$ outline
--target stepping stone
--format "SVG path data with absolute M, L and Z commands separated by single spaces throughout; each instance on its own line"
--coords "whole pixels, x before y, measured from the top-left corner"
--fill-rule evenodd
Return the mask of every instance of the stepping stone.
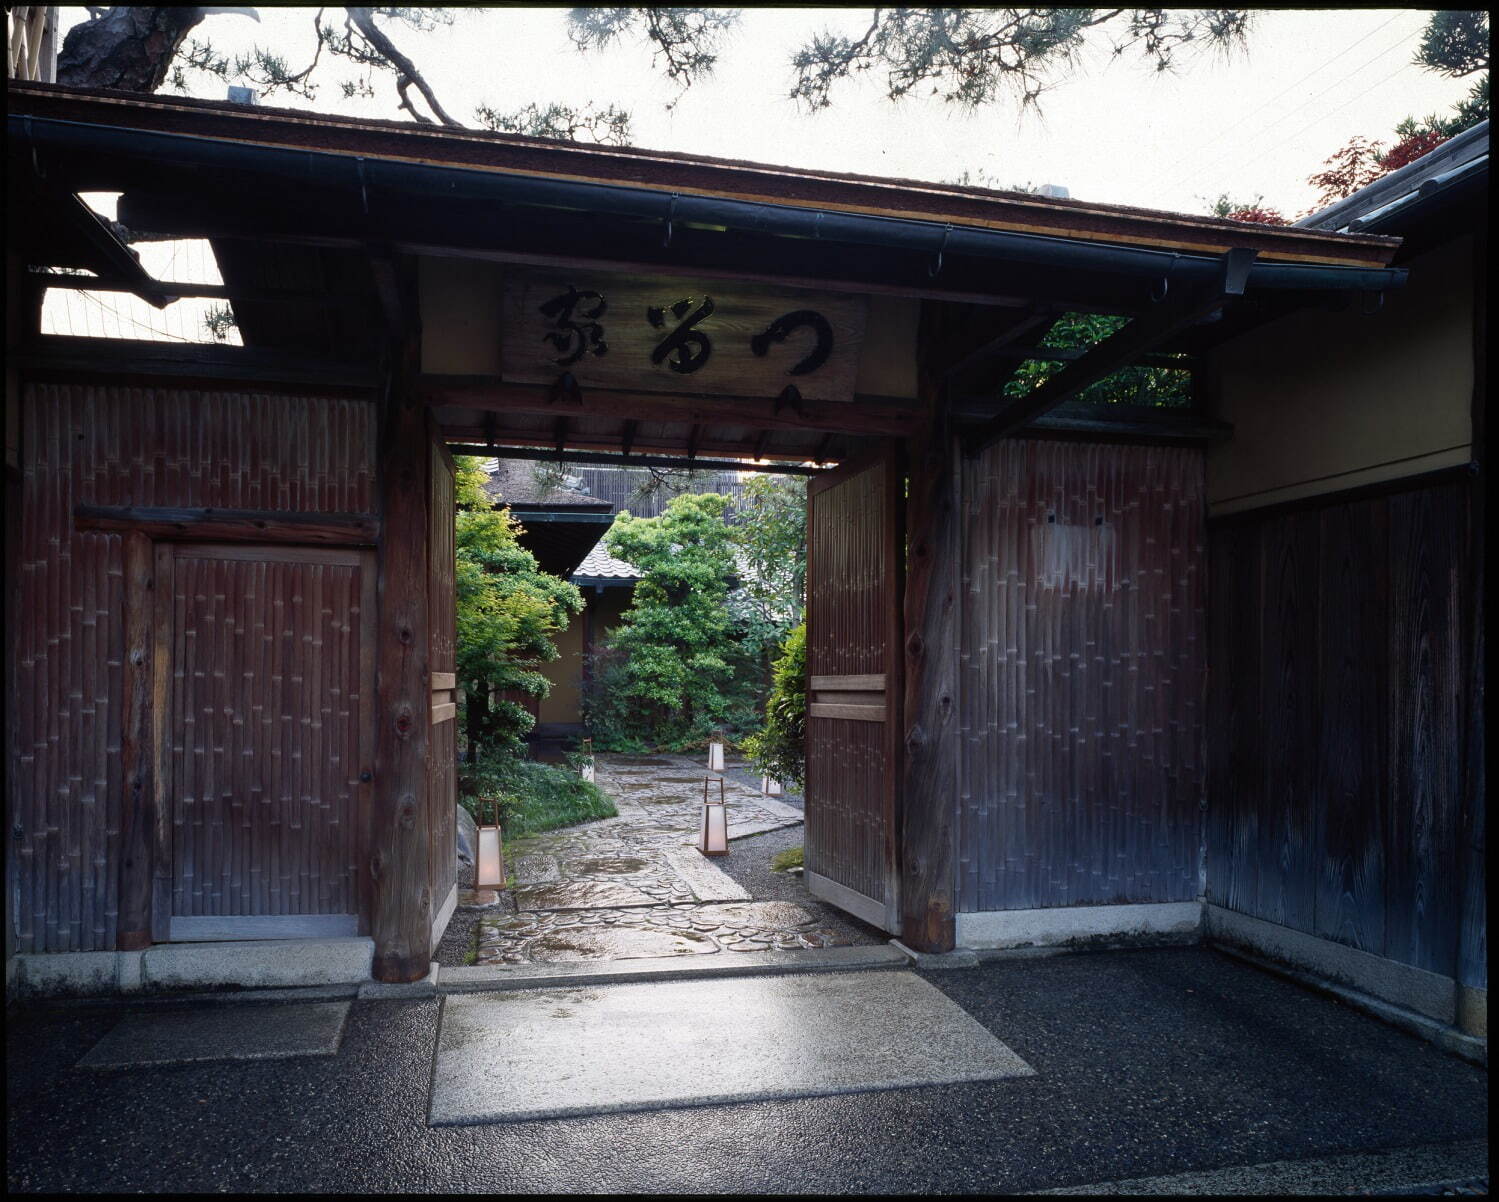
M 590 928 L 573 928 L 548 934 L 532 940 L 525 945 L 525 953 L 533 962 L 546 963 L 633 959 L 681 955 L 716 953 L 719 949 L 710 939 L 691 931 L 662 930 L 652 927 L 630 927 L 619 925 L 606 929 Z
M 568 860 L 562 868 L 566 877 L 634 875 L 647 870 L 651 866 L 646 859 L 626 856 L 617 857 L 591 857 Z
M 487 908 L 499 904 L 500 896 L 496 890 L 475 890 L 463 889 L 458 892 L 457 905 L 461 908 Z
M 969 1081 L 992 1081 L 1034 1075 L 1023 1060 L 936 988 L 908 971 L 612 984 L 593 989 L 534 989 L 508 993 L 448 995 L 442 1007 L 429 1114 L 431 1125 L 467 1124 L 850 1093 Z
M 332 1055 L 337 1052 L 349 1007 L 348 1001 L 278 1005 L 264 1004 L 216 1004 L 204 1009 L 167 1011 L 126 1016 L 77 1063 L 80 1068 L 102 1069 L 209 1061 L 267 1059 Z
M 655 905 L 655 900 L 638 888 L 616 881 L 560 881 L 525 889 L 516 889 L 515 896 L 517 909 L 523 911 L 556 910 L 576 910 Z

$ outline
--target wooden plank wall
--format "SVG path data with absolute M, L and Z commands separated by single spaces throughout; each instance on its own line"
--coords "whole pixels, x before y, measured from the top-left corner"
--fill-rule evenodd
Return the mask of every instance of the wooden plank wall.
M 429 521 L 431 528 L 428 550 L 431 600 L 430 670 L 433 675 L 433 699 L 457 697 L 454 689 L 438 687 L 448 683 L 437 674 L 456 674 L 455 511 L 454 464 L 444 445 L 434 439 L 431 449 Z M 429 800 L 431 828 L 431 856 L 434 905 L 441 907 L 456 880 L 456 854 L 457 721 L 455 715 L 438 720 L 434 714 L 429 752 Z
M 25 385 L 23 402 L 19 614 L 14 733 L 15 788 L 8 814 L 14 845 L 6 903 L 20 953 L 113 949 L 117 935 L 122 796 L 122 664 L 125 614 L 123 538 L 117 533 L 79 532 L 72 517 L 75 505 L 143 505 L 369 512 L 374 508 L 375 412 L 369 402 L 281 394 L 35 382 Z
M 368 768 L 363 746 L 375 699 L 364 665 L 374 618 L 361 612 L 374 557 L 368 552 L 294 548 L 178 547 L 169 580 L 173 640 L 168 727 L 173 737 L 164 759 L 171 772 L 173 917 L 360 914 L 361 772 Z
M 1336 499 L 1215 522 L 1211 532 L 1209 753 L 1210 779 L 1207 897 L 1216 904 L 1438 973 L 1453 974 L 1458 932 L 1457 832 L 1463 777 L 1463 691 L 1466 667 L 1462 589 L 1467 515 L 1466 484 L 1458 481 L 1355 499 Z
M 1204 784 L 1202 709 L 1204 685 L 1204 473 L 1200 450 L 1010 439 L 967 462 L 964 481 L 960 675 L 959 910 L 969 912 L 1090 904 L 1191 900 L 1199 895 Z
M 883 459 L 808 496 L 808 677 L 886 676 L 893 653 L 889 632 L 899 576 L 890 560 L 888 509 L 889 468 Z M 892 856 L 885 798 L 891 783 L 886 728 L 889 723 L 813 715 L 809 710 L 807 725 L 807 789 L 806 861 L 808 868 L 881 904 L 887 900 L 887 872 Z

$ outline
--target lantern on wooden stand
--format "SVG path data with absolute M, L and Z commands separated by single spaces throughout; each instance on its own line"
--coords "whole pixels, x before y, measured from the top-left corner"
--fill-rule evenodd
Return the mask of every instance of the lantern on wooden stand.
M 725 766 L 724 745 L 722 741 L 714 740 L 708 744 L 708 770 L 712 772 L 723 772 Z
M 762 793 L 770 796 L 781 795 L 783 792 L 783 786 L 781 781 L 767 776 L 762 776 Z
M 718 797 L 716 801 L 710 800 L 710 781 L 716 778 L 705 776 L 703 786 L 703 805 L 700 832 L 697 848 L 704 856 L 715 857 L 728 855 L 728 843 L 726 808 L 724 794 L 724 783 L 722 777 L 717 777 Z
M 476 839 L 475 890 L 500 890 L 504 888 L 506 875 L 504 865 L 498 799 L 481 797 L 478 801 L 476 820 Z M 492 822 L 484 825 L 486 809 Z
M 582 754 L 585 758 L 581 768 L 581 778 L 592 783 L 595 779 L 595 763 L 591 737 L 582 739 Z

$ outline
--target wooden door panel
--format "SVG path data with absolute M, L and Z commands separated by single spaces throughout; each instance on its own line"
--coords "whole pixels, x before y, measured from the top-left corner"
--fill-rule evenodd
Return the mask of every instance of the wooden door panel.
M 899 933 L 898 865 L 901 705 L 902 478 L 895 447 L 814 480 L 808 493 L 808 687 L 805 863 L 809 888 L 820 897 L 891 933 Z
M 162 616 L 169 625 L 162 640 L 168 649 L 164 762 L 170 830 L 169 938 L 175 940 L 290 937 L 357 933 L 359 923 L 372 716 L 373 555 L 365 551 L 182 545 L 171 549 Z
M 429 667 L 431 683 L 428 785 L 429 822 L 431 834 L 429 871 L 436 914 L 435 929 L 444 923 L 443 910 L 450 896 L 456 903 L 457 863 L 457 769 L 456 584 L 455 465 L 445 446 L 434 438 L 430 450 L 429 501 Z

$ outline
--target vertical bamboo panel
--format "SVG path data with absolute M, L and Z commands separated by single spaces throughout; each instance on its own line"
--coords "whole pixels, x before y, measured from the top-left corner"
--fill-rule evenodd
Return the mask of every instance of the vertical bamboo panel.
M 1188 900 L 1199 893 L 1203 783 L 1200 752 L 1205 661 L 1201 564 L 1205 549 L 1202 459 L 1197 450 L 1010 439 L 969 462 L 965 484 L 960 712 L 962 767 L 960 909 L 965 912 L 1120 902 Z
M 72 514 L 77 505 L 202 506 L 281 509 L 309 503 L 344 513 L 373 511 L 375 408 L 365 401 L 265 393 L 31 382 L 23 392 L 16 693 L 15 836 L 8 893 L 19 952 L 106 950 L 116 946 L 124 781 L 122 770 L 125 615 L 123 542 L 119 535 L 76 531 Z M 175 829 L 173 843 L 203 832 Z

